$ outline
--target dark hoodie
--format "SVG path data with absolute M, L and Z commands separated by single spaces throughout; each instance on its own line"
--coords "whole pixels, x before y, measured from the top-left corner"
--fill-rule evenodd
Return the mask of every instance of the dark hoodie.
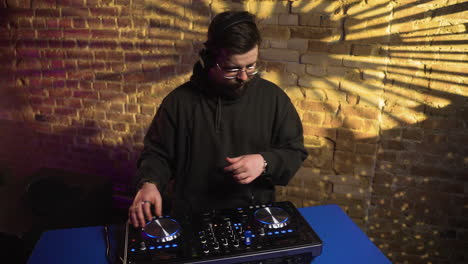
M 247 83 L 240 97 L 236 99 L 226 99 L 210 90 L 205 71 L 196 63 L 191 80 L 172 91 L 162 102 L 144 140 L 144 148 L 138 162 L 137 185 L 149 181 L 157 183 L 163 197 L 165 213 L 172 206 L 172 213 L 231 207 L 243 207 L 251 204 L 272 202 L 274 198 L 274 185 L 286 185 L 293 176 L 307 156 L 303 143 L 303 133 L 301 121 L 288 96 L 276 85 L 257 76 Z M 225 158 L 242 156 L 247 154 L 261 154 L 268 164 L 266 174 L 260 176 L 250 184 L 239 184 L 234 181 L 231 174 L 224 172 L 223 168 L 229 165 Z

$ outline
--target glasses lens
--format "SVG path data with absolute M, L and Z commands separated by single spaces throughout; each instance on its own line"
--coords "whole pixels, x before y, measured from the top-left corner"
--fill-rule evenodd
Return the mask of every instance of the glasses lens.
M 248 76 L 252 76 L 254 75 L 258 72 L 255 67 L 250 67 L 244 70 L 236 69 L 224 70 L 224 76 L 227 77 L 231 78 L 235 77 L 239 75 L 239 72 L 245 72 Z

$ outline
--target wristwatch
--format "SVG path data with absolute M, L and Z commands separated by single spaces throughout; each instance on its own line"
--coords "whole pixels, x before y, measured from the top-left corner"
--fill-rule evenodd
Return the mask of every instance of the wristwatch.
M 263 166 L 263 170 L 262 175 L 265 175 L 267 172 L 267 168 L 268 164 L 266 160 L 263 158 L 263 164 L 264 162 Z

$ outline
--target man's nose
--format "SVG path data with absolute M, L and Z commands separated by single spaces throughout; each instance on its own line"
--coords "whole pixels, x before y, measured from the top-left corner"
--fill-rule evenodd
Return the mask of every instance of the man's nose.
M 247 79 L 248 81 L 248 76 L 246 72 L 244 71 L 246 70 L 241 70 L 243 71 L 239 71 L 236 77 L 240 80 L 246 81 Z

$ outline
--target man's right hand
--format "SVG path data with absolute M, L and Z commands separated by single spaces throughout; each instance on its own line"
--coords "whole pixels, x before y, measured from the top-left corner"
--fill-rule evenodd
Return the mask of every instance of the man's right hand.
M 129 219 L 135 228 L 144 227 L 147 222 L 153 220 L 153 215 L 151 211 L 151 205 L 155 206 L 154 207 L 154 212 L 156 216 L 162 216 L 162 198 L 157 186 L 153 183 L 146 182 L 142 186 L 136 195 L 134 199 L 132 204 L 129 209 Z

